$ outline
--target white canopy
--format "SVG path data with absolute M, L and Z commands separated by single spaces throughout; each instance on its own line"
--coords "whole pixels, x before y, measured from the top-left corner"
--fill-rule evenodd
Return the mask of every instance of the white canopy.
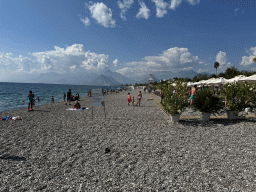
M 231 79 L 227 79 L 227 83 L 232 83 L 240 81 L 245 78 L 247 77 L 243 75 L 239 75 Z
M 207 82 L 207 84 L 224 84 L 228 82 L 225 78 L 221 77 L 219 78 L 217 78 Z
M 248 77 L 241 78 L 240 81 L 245 81 L 252 82 L 256 82 L 256 74 Z

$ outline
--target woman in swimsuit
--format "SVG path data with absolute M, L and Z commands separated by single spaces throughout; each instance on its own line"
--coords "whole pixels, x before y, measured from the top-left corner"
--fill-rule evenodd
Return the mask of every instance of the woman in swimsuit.
M 138 96 L 138 103 L 140 107 L 140 102 L 142 98 L 142 94 L 141 91 L 139 91 Z

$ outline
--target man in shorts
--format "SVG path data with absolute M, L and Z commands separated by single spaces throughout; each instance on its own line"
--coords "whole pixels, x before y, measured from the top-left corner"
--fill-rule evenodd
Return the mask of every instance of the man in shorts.
M 191 91 L 191 95 L 190 98 L 191 96 L 190 108 L 191 108 L 194 102 L 195 95 L 197 94 L 197 89 L 196 91 L 197 86 L 195 84 Z
M 69 91 L 67 93 L 67 102 L 69 102 L 69 105 L 71 105 L 71 89 L 69 89 Z M 67 104 L 68 103 L 66 103 L 66 104 Z

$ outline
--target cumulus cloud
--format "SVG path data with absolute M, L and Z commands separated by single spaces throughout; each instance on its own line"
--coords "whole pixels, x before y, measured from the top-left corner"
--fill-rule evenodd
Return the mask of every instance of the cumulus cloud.
M 17 57 L 16 57 L 11 53 L 4 53 L 0 52 L 0 68 L 1 70 L 5 70 L 7 74 L 10 72 L 14 74 L 17 73 L 24 72 L 29 73 L 32 68 L 33 68 L 34 64 L 32 60 L 28 57 L 23 57 L 25 56 L 20 55 Z
M 171 4 L 169 8 L 173 10 L 175 10 L 182 2 L 182 0 L 171 0 Z M 200 1 L 201 0 L 186 0 L 189 4 L 194 5 L 198 4 Z
M 174 71 L 192 69 L 196 66 L 196 67 L 202 65 L 202 63 L 199 59 L 198 56 L 194 56 L 189 52 L 187 48 L 182 48 L 174 47 L 176 48 L 171 48 L 165 51 L 160 55 L 158 56 L 147 56 L 142 59 L 142 61 L 137 62 L 133 62 L 127 63 L 128 67 L 121 69 L 120 68 L 117 72 L 130 77 L 143 75 L 149 71 L 155 70 L 160 71 Z
M 150 15 L 150 11 L 147 7 L 144 2 L 139 1 L 139 3 L 141 7 L 137 15 L 135 16 L 138 18 L 143 18 L 148 19 Z
M 156 6 L 156 12 L 157 10 L 156 16 L 158 17 L 162 17 L 167 13 L 168 3 L 167 3 L 162 0 L 152 0 L 152 2 L 154 2 Z
M 252 61 L 254 60 L 252 59 L 256 57 L 256 47 L 251 47 L 250 50 L 245 51 L 250 54 L 248 55 L 250 56 L 244 56 L 243 55 L 242 60 L 240 64 L 240 65 L 245 66 L 254 66 L 252 67 L 256 66 L 256 62 Z
M 89 73 L 90 71 L 95 72 L 99 72 L 102 70 L 108 69 L 109 68 L 108 63 L 109 63 L 108 58 L 106 55 L 93 53 L 89 51 L 85 52 L 84 50 L 84 46 L 81 44 L 74 44 L 74 45 L 67 47 L 66 48 L 66 49 L 58 47 L 55 46 L 55 50 L 50 51 L 33 53 L 32 55 L 36 58 L 37 62 L 41 65 L 40 71 L 45 73 L 46 72 L 51 72 L 64 73 L 70 71 L 78 70 L 82 70 L 86 69 Z
M 231 67 L 234 66 L 230 63 L 231 62 L 227 63 L 227 57 L 225 52 L 220 51 L 217 55 L 216 58 L 216 62 L 219 62 L 220 65 L 219 68 L 221 71 L 225 71 L 226 69 Z
M 121 10 L 121 14 L 120 15 L 122 19 L 126 20 L 125 14 L 127 10 L 131 8 L 131 7 L 134 2 L 134 0 L 123 0 L 123 2 L 119 1 L 117 2 L 119 7 Z
M 93 53 L 89 51 L 85 53 L 85 60 L 81 63 L 84 63 L 80 66 L 82 67 L 88 71 L 100 72 L 105 70 L 109 68 L 108 63 L 109 63 L 109 59 L 107 55 L 101 54 L 99 54 Z
M 88 5 L 87 3 L 87 6 L 89 9 L 91 13 L 91 17 L 95 19 L 98 23 L 107 28 L 108 27 L 115 27 L 115 21 L 112 17 L 112 13 L 111 9 L 106 6 L 105 4 L 101 2 L 102 3 L 96 3 L 92 5 Z
M 113 65 L 116 67 L 119 61 L 117 60 L 119 59 L 115 59 L 113 62 Z
M 92 23 L 90 23 L 90 20 L 87 16 L 85 19 L 81 19 L 82 22 L 87 26 L 88 26 Z

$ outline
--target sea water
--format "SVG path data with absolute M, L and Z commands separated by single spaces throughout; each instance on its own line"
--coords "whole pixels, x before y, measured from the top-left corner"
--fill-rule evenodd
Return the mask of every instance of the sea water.
M 35 103 L 36 106 L 51 103 L 52 95 L 54 98 L 54 102 L 63 101 L 63 93 L 67 94 L 68 90 L 71 89 L 72 95 L 76 95 L 78 92 L 80 97 L 87 97 L 87 92 L 91 89 L 102 88 L 105 90 L 111 88 L 106 86 L 98 86 L 78 85 L 74 85 L 52 84 L 29 83 L 12 83 L 0 82 L 0 113 L 22 108 L 27 108 L 28 104 L 28 95 L 31 90 L 34 95 Z M 39 103 L 37 97 L 41 98 Z

